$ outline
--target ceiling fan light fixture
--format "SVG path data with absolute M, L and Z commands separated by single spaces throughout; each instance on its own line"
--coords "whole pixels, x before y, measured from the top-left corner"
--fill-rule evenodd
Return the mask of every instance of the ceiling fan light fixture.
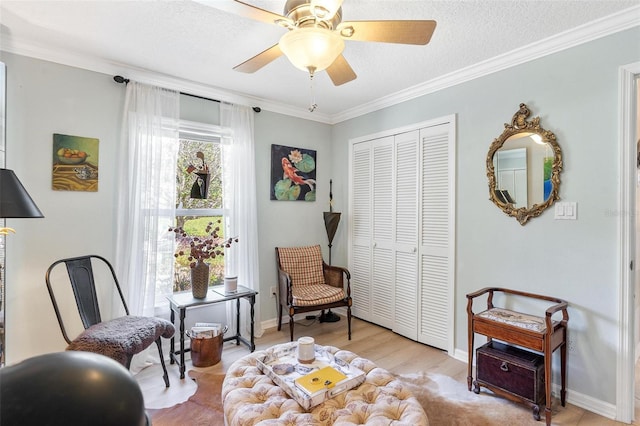
M 280 19 L 276 19 L 274 22 L 275 24 L 284 28 L 291 29 L 294 27 L 294 26 L 291 21 L 291 20 L 284 18 Z
M 329 67 L 344 50 L 344 42 L 338 33 L 325 29 L 314 27 L 304 27 L 290 31 L 282 36 L 279 43 L 280 48 L 294 66 L 304 71 L 311 72 L 310 70 L 317 71 L 321 71 Z
M 352 25 L 351 27 L 350 25 L 340 29 L 340 35 L 343 37 L 349 38 L 352 37 L 355 32 L 355 30 Z
M 318 18 L 324 20 L 332 19 L 341 7 L 343 0 L 310 0 L 310 7 L 313 14 Z

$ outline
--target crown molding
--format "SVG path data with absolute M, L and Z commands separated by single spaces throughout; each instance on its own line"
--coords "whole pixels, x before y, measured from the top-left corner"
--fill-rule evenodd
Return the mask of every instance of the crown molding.
M 393 94 L 342 112 L 332 116 L 331 124 L 335 124 L 410 100 L 506 69 L 564 50 L 622 31 L 635 27 L 640 25 L 640 6 L 635 6 L 564 32 L 522 47 L 442 76 L 411 87 Z
M 216 87 L 199 83 L 152 71 L 96 57 L 92 54 L 85 54 L 81 52 L 71 52 L 37 43 L 13 37 L 7 34 L 0 37 L 0 50 L 15 54 L 114 76 L 121 75 L 126 78 L 142 83 L 166 88 L 235 104 L 257 107 L 273 112 L 328 124 L 332 121 L 330 115 L 316 112 L 312 113 L 293 106 Z
M 640 25 L 640 6 L 635 6 L 537 42 L 522 47 L 395 93 L 333 115 L 316 112 L 311 113 L 293 106 L 183 79 L 99 58 L 93 55 L 67 51 L 17 39 L 5 34 L 0 41 L 0 50 L 16 54 L 111 75 L 122 75 L 132 80 L 232 103 L 258 107 L 273 112 L 327 124 L 335 124 L 404 102 L 512 67 L 600 38 Z

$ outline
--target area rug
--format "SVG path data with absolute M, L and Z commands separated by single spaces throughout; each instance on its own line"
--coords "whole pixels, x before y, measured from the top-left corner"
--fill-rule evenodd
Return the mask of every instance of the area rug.
M 211 426 L 224 424 L 223 409 L 221 398 L 222 385 L 225 375 L 201 372 L 192 370 L 188 372 L 188 376 L 195 380 L 197 384 L 197 389 L 195 393 L 184 402 L 165 409 L 147 410 L 151 416 L 153 426 Z
M 513 426 L 536 425 L 544 424 L 544 407 L 541 408 L 542 423 L 534 420 L 531 409 L 524 405 L 517 404 L 495 395 L 491 392 L 484 389 L 478 394 L 468 391 L 467 385 L 459 382 L 446 375 L 427 373 L 402 374 L 397 376 L 408 388 L 424 408 L 431 426 Z
M 491 426 L 495 425 L 510 426 L 538 425 L 543 424 L 534 420 L 530 408 L 513 403 L 484 390 L 479 395 L 468 391 L 466 385 L 444 375 L 427 373 L 415 373 L 396 376 L 408 387 L 424 408 L 431 426 Z M 225 375 L 193 371 L 187 374 L 197 382 L 197 390 L 187 401 L 165 409 L 149 410 L 153 426 L 187 426 L 224 425 L 221 391 Z M 542 407 L 542 415 L 544 418 L 544 408 Z

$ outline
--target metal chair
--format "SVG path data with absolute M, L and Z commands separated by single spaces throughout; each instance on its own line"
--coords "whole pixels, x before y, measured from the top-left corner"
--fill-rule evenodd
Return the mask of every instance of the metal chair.
M 294 314 L 321 310 L 323 315 L 325 309 L 345 306 L 347 310 L 348 339 L 351 340 L 351 309 L 352 303 L 350 285 L 350 273 L 346 268 L 328 265 L 323 260 L 320 245 L 305 247 L 276 247 L 277 272 L 279 285 L 278 330 L 281 330 L 283 306 L 287 308 L 289 315 L 290 338 L 293 342 Z
M 93 352 L 107 356 L 117 361 L 129 369 L 133 355 L 139 353 L 155 342 L 157 346 L 164 374 L 165 387 L 169 387 L 169 380 L 161 345 L 161 337 L 170 338 L 175 334 L 175 328 L 170 321 L 153 317 L 134 316 L 130 314 L 114 270 L 112 266 L 104 257 L 94 255 L 76 257 L 58 260 L 51 265 L 46 272 L 45 279 L 48 291 L 64 338 L 68 344 L 67 350 L 71 350 Z M 52 272 L 59 264 L 65 264 L 69 279 L 84 329 L 79 336 L 72 340 L 68 336 L 59 307 L 54 294 L 51 281 Z M 93 268 L 95 262 L 103 262 L 109 269 L 113 284 L 117 290 L 125 315 L 105 321 L 101 317 Z

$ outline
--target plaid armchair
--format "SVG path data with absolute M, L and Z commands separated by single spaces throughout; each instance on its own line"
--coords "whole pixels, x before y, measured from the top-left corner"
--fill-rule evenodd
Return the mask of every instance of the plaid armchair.
M 283 310 L 284 306 L 288 310 L 291 342 L 293 340 L 294 314 L 320 310 L 324 315 L 324 310 L 343 306 L 347 307 L 348 337 L 351 341 L 351 307 L 352 303 L 350 287 L 350 272 L 345 268 L 328 265 L 323 261 L 320 245 L 304 247 L 276 247 L 276 256 L 279 288 L 278 325 L 278 330 L 281 330 Z

